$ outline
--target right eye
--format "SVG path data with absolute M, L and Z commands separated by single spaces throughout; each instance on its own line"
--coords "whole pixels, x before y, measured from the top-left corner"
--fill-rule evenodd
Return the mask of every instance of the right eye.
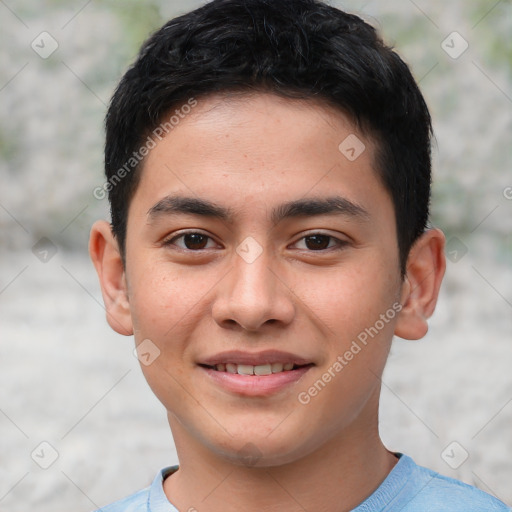
M 210 249 L 216 247 L 215 243 L 211 237 L 200 232 L 191 231 L 182 233 L 164 241 L 163 245 L 168 247 L 174 245 L 183 250 L 195 251 L 200 251 L 206 249 Z M 214 245 L 208 245 L 209 241 Z M 177 243 L 180 239 L 182 243 Z

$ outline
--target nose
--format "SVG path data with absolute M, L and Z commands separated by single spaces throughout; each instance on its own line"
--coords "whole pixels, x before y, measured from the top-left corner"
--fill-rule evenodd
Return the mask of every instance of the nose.
M 292 293 L 278 273 L 270 268 L 268 259 L 262 254 L 257 260 L 249 263 L 242 258 L 235 255 L 234 267 L 219 284 L 218 293 L 212 307 L 212 315 L 217 324 L 224 328 L 234 328 L 238 327 L 248 331 L 260 331 L 264 326 L 273 324 L 283 326 L 290 324 L 295 316 L 295 308 L 292 298 Z

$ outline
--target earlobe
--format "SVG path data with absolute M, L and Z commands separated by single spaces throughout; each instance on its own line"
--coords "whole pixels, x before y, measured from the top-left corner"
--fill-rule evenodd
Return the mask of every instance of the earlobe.
M 99 278 L 108 321 L 113 330 L 123 335 L 129 336 L 133 334 L 133 328 L 129 304 L 124 265 L 122 260 L 117 241 L 113 235 L 110 224 L 105 221 L 98 221 L 92 226 L 89 244 L 89 253 Z
M 402 294 L 401 299 L 403 307 L 395 325 L 395 335 L 407 339 L 413 340 L 422 338 L 428 331 L 428 320 L 434 311 L 437 301 L 442 280 L 446 267 L 446 262 L 444 252 L 445 238 L 443 233 L 437 229 L 430 229 L 421 235 L 412 247 L 408 257 L 406 274 L 402 288 Z

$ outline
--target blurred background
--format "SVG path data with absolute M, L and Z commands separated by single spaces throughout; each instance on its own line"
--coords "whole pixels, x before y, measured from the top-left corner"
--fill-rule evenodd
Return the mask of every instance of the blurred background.
M 40 512 L 88 511 L 147 486 L 160 468 L 178 462 L 164 411 L 145 383 L 133 351 L 133 339 L 120 337 L 108 328 L 96 276 L 87 254 L 88 229 L 97 218 L 108 218 L 108 201 L 94 198 L 93 189 L 102 185 L 103 120 L 111 94 L 145 38 L 168 19 L 203 4 L 199 1 L 29 0 L 0 0 L 0 512 L 23 512 L 33 507 Z M 329 3 L 359 15 L 377 27 L 410 65 L 431 109 L 435 131 L 432 223 L 446 232 L 448 267 L 440 301 L 426 337 L 418 342 L 395 340 L 383 380 L 380 430 L 388 448 L 409 454 L 418 463 L 474 485 L 512 505 L 512 167 L 511 163 L 512 87 L 512 3 L 508 0 L 442 0 L 333 1 Z

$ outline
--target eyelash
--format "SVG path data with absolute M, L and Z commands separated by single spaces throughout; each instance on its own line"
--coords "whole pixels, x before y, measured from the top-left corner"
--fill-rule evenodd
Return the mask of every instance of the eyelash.
M 349 243 L 333 236 L 320 232 L 311 232 L 297 240 L 295 243 L 296 244 L 301 241 L 315 236 L 319 236 L 326 237 L 330 239 L 335 241 L 337 246 L 337 251 L 342 249 Z M 175 245 L 175 241 L 180 239 L 188 235 L 200 235 L 212 240 L 214 239 L 206 234 L 199 231 L 187 231 L 168 239 L 163 241 L 163 245 L 168 247 Z M 328 251 L 335 249 L 334 245 L 333 247 L 328 247 L 324 249 L 312 250 L 314 249 L 300 249 L 313 253 L 320 253 Z M 188 252 L 194 252 L 199 253 L 207 250 L 206 248 L 197 250 L 195 250 L 181 247 L 177 246 L 180 250 Z

